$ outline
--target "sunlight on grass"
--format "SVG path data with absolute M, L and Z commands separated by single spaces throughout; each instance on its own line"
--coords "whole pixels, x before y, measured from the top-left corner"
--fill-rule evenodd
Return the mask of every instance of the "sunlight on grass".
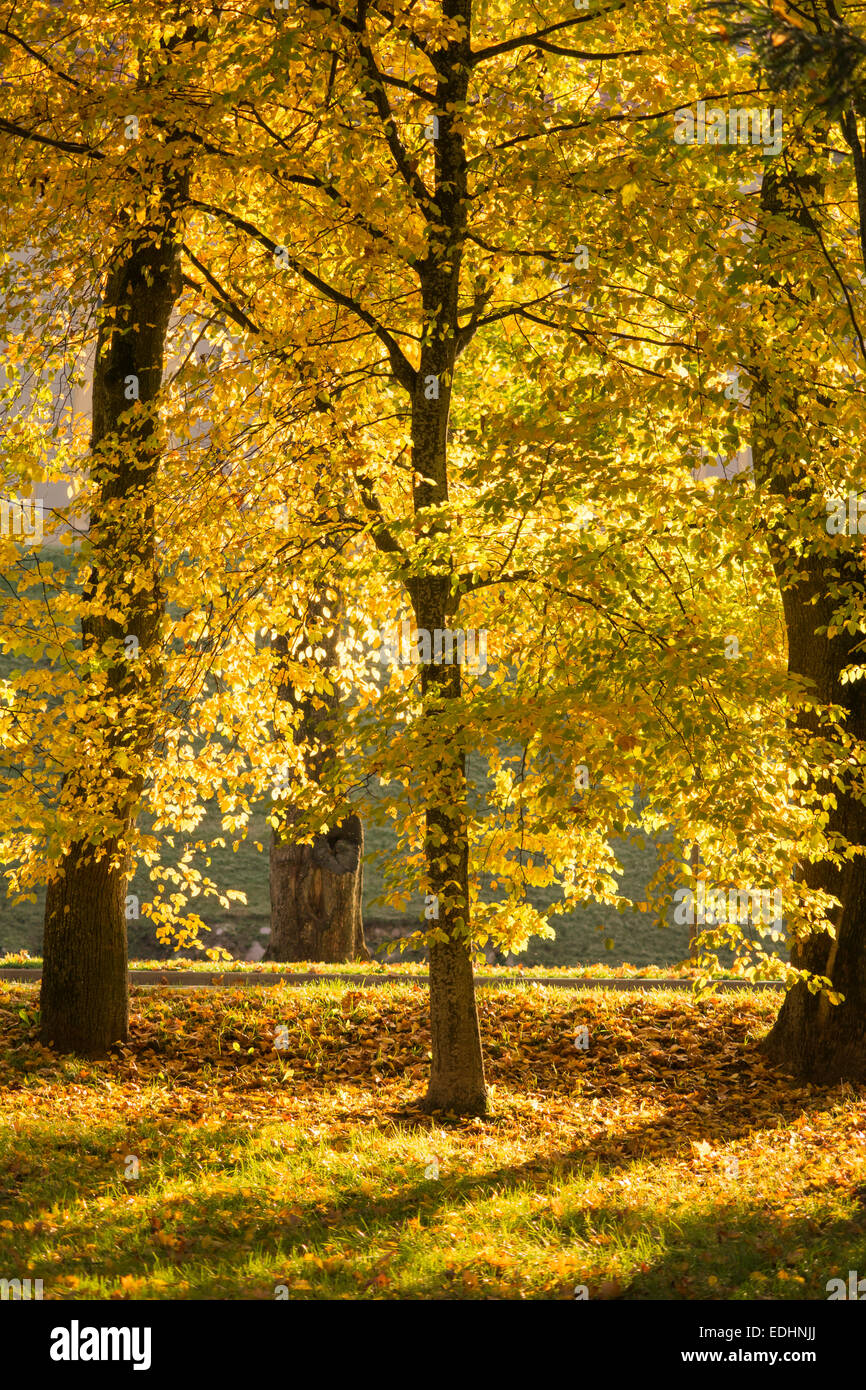
M 485 1122 L 419 1117 L 406 1107 L 423 1091 L 429 1046 L 425 990 L 413 985 L 385 985 L 366 991 L 319 985 L 185 994 L 159 989 L 134 991 L 132 1043 L 99 1064 L 59 1058 L 36 1043 L 34 987 L 6 984 L 0 993 L 3 1092 L 0 1104 L 0 1158 L 5 1176 L 0 1223 L 0 1270 L 8 1277 L 42 1277 L 45 1298 L 273 1298 L 279 1285 L 293 1298 L 572 1298 L 579 1284 L 594 1298 L 824 1298 L 827 1278 L 862 1263 L 866 1232 L 866 1103 L 856 1088 L 802 1088 L 764 1065 L 751 1044 L 771 1019 L 775 1001 L 741 992 L 697 1005 L 674 991 L 607 993 L 526 988 L 484 992 L 480 1002 L 494 1112 Z M 577 1027 L 588 1028 L 588 1049 L 574 1047 Z

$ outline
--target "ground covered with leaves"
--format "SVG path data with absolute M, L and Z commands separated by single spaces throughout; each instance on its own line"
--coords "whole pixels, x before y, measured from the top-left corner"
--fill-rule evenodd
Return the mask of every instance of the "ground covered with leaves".
M 755 1047 L 778 1006 L 778 997 L 738 992 L 696 1003 L 682 991 L 571 991 L 530 985 L 478 991 L 493 1114 L 472 1122 L 414 1114 L 410 1103 L 423 1093 L 429 1054 L 426 988 L 386 983 L 363 991 L 326 983 L 215 990 L 133 989 L 131 1042 L 102 1063 L 59 1058 L 37 1043 L 37 987 L 0 983 L 0 1276 L 42 1278 L 45 1299 L 573 1298 L 580 1285 L 595 1299 L 826 1299 L 827 1279 L 866 1267 L 866 1087 L 802 1087 L 764 1064 Z

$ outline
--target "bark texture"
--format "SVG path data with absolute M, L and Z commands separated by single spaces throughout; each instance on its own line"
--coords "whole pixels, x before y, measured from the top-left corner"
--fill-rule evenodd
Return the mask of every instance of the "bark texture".
M 294 837 L 298 817 L 289 802 L 284 811 L 281 825 L 273 831 L 270 856 L 271 933 L 265 955 L 266 960 L 336 962 L 370 959 L 363 930 L 363 828 L 359 816 L 352 814 L 309 844 Z M 332 693 L 298 699 L 288 680 L 279 686 L 279 696 L 302 710 L 302 718 L 294 739 L 303 747 L 308 771 L 313 778 L 320 778 L 333 755 L 334 723 L 340 705 L 336 686 Z M 336 666 L 339 625 L 338 599 L 327 599 L 326 593 L 312 601 L 308 618 L 315 627 L 324 622 L 324 635 L 315 640 L 323 650 L 322 667 L 326 671 Z M 275 643 L 279 657 L 289 655 L 289 641 L 283 636 Z
M 426 520 L 425 511 L 448 501 L 448 426 L 455 365 L 462 347 L 459 313 L 460 276 L 466 239 L 469 204 L 468 165 L 460 121 L 452 113 L 462 109 L 467 97 L 471 57 L 471 0 L 444 0 L 443 15 L 458 22 L 459 35 L 442 48 L 435 106 L 440 113 L 435 153 L 435 235 L 419 273 L 426 326 L 412 398 L 412 459 L 415 477 L 413 501 L 422 536 L 434 534 L 438 524 Z M 439 901 L 438 938 L 431 941 L 429 989 L 433 1062 L 424 1108 L 462 1114 L 485 1114 L 487 1097 L 471 957 L 465 755 L 447 741 L 436 759 L 434 787 L 426 810 L 425 853 L 428 889 Z M 449 626 L 454 607 L 450 573 L 432 572 L 406 581 L 418 627 L 431 633 Z M 423 719 L 429 730 L 425 740 L 433 747 L 444 743 L 438 723 L 446 705 L 462 696 L 462 673 L 459 665 L 421 664 Z
M 109 658 L 101 700 L 93 700 L 82 733 L 82 766 L 65 775 L 60 806 L 67 822 L 88 828 L 68 845 L 47 886 L 41 997 L 41 1038 L 58 1049 L 97 1057 L 128 1036 L 127 950 L 124 905 L 129 868 L 127 838 L 135 821 L 144 783 L 143 762 L 151 746 L 158 714 L 161 682 L 159 644 L 164 598 L 159 578 L 151 485 L 161 460 L 156 410 L 163 377 L 166 336 L 171 312 L 181 288 L 178 215 L 188 194 L 188 176 L 166 161 L 156 212 L 116 253 L 107 274 L 93 379 L 91 455 L 93 476 L 99 479 L 89 537 L 91 550 L 82 633 L 83 646 L 98 662 L 107 642 L 116 655 Z M 131 400 L 131 379 L 137 383 L 138 401 Z M 135 583 L 145 573 L 145 587 Z
M 819 1083 L 866 1080 L 866 858 L 861 853 L 840 867 L 824 862 L 803 864 L 799 870 L 808 887 L 832 893 L 842 902 L 833 922 L 837 934 L 822 933 L 791 942 L 791 963 L 831 980 L 833 989 L 845 995 L 845 1003 L 833 1006 L 824 994 L 812 994 L 804 983 L 790 989 L 763 1047 L 768 1058 L 797 1076 Z M 790 533 L 784 520 L 770 528 L 768 543 L 779 586 L 787 634 L 789 671 L 806 679 L 820 704 L 834 703 L 845 710 L 844 729 L 859 739 L 866 738 L 866 688 L 863 681 L 841 682 L 843 668 L 862 661 L 859 635 L 843 631 L 830 638 L 816 630 L 831 623 L 843 591 L 864 597 L 866 581 L 859 540 L 840 535 L 836 549 L 818 545 L 801 550 L 802 538 Z M 823 495 L 798 467 L 795 448 L 789 454 L 779 442 L 789 436 L 795 413 L 767 369 L 763 370 L 755 400 L 753 455 L 758 486 L 781 499 L 799 498 L 811 508 L 818 536 L 825 529 L 826 513 Z M 772 171 L 765 176 L 761 198 L 764 213 L 784 218 L 808 233 L 814 230 L 808 195 L 816 190 L 814 178 L 798 180 Z M 830 814 L 828 830 L 856 846 L 866 846 L 866 811 L 857 788 L 850 783 L 842 793 L 828 783 L 817 790 L 837 795 L 837 806 Z M 817 733 L 822 726 L 819 713 L 803 713 L 797 720 L 802 729 Z
M 866 1080 L 866 859 L 861 854 L 840 868 L 828 862 L 805 863 L 800 871 L 808 887 L 832 893 L 842 903 L 834 918 L 835 938 L 823 933 L 791 942 L 792 964 L 831 979 L 833 989 L 845 995 L 844 1003 L 832 1006 L 825 995 L 811 993 L 805 984 L 796 984 L 786 996 L 777 1019 L 763 1046 L 770 1059 L 797 1075 L 818 1083 Z M 858 637 L 841 634 L 829 640 L 814 629 L 829 623 L 837 604 L 827 596 L 832 580 L 838 576 L 838 565 L 811 558 L 802 563 L 800 583 L 785 582 L 782 595 L 789 648 L 789 670 L 812 681 L 819 701 L 840 704 L 847 712 L 843 727 L 859 739 L 866 738 L 866 702 L 863 682 L 841 683 L 842 668 L 861 659 Z M 828 830 L 859 846 L 866 846 L 866 810 L 858 794 L 836 791 L 837 806 L 830 814 Z M 850 560 L 846 582 L 863 586 L 862 565 Z
M 273 837 L 270 855 L 271 936 L 265 958 L 269 960 L 335 962 L 369 959 L 363 931 L 363 828 L 359 817 L 352 815 L 326 836 L 317 836 L 312 845 L 292 842 L 286 826 L 285 838 Z

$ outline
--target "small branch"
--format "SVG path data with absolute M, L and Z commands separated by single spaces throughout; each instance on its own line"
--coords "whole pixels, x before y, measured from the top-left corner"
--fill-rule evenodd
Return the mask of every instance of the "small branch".
M 217 279 L 189 249 L 186 243 L 182 243 L 182 250 L 192 264 L 196 267 L 219 297 L 219 304 L 238 326 L 251 333 L 258 335 L 261 331 L 260 327 L 253 322 L 224 289 Z M 188 277 L 183 276 L 184 283 L 200 292 L 202 287 Z
M 396 166 L 406 185 L 412 193 L 426 221 L 431 221 L 430 209 L 433 205 L 433 198 L 417 171 L 410 162 L 408 153 L 398 135 L 393 113 L 384 88 L 384 84 L 372 51 L 360 32 L 358 38 L 358 51 L 370 82 L 370 90 L 363 94 L 374 108 L 381 122 L 386 142 Z
M 105 158 L 104 154 L 94 147 L 80 142 L 63 140 L 39 134 L 35 131 L 25 129 L 0 116 L 0 130 L 12 135 L 67 152 L 74 153 L 83 153 L 98 159 Z
M 362 502 L 375 519 L 374 525 L 369 530 L 377 547 L 382 553 L 399 558 L 403 566 L 409 568 L 409 558 L 402 546 L 392 533 L 384 516 L 383 510 L 370 480 L 358 470 L 355 474 Z
M 417 374 L 397 342 L 384 326 L 354 299 L 338 290 L 302 265 L 274 240 L 251 223 L 228 210 L 195 200 L 189 200 L 190 207 L 227 221 L 264 247 L 273 255 L 279 250 L 284 253 L 284 262 L 304 281 L 334 303 L 347 309 L 368 326 L 382 342 L 388 353 L 395 379 L 410 395 L 414 393 Z
M 22 38 L 10 30 L 8 24 L 0 31 L 26 51 L 32 58 L 43 66 L 54 75 L 80 91 L 84 85 L 76 79 L 54 67 L 46 58 L 33 48 Z M 91 87 L 85 90 L 92 91 Z
M 866 347 L 849 291 L 841 274 L 826 247 L 817 222 L 804 200 L 798 182 L 793 180 L 793 186 L 808 226 L 813 231 L 825 259 L 841 288 L 846 302 L 850 319 L 856 335 L 864 362 L 866 362 Z M 858 178 L 858 202 L 860 193 L 859 180 Z M 861 238 L 863 233 L 861 223 Z

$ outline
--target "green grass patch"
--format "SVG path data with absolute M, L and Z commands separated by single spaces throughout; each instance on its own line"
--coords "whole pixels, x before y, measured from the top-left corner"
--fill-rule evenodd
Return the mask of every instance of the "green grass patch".
M 428 964 L 409 961 L 404 963 L 360 962 L 323 963 L 319 962 L 246 962 L 235 960 L 208 961 L 198 957 L 173 957 L 164 961 L 146 959 L 129 961 L 129 970 L 151 972 L 155 975 L 186 972 L 217 976 L 225 974 L 258 975 L 320 975 L 323 979 L 360 974 L 372 976 L 407 975 L 427 979 Z M 558 977 L 588 979 L 696 979 L 700 973 L 689 960 L 668 966 L 607 965 L 559 966 L 498 966 L 482 961 L 475 964 L 475 978 L 505 976 L 528 980 Z M 26 950 L 0 955 L 0 969 L 42 969 L 42 956 L 31 956 Z M 717 978 L 738 979 L 742 976 L 726 970 Z

